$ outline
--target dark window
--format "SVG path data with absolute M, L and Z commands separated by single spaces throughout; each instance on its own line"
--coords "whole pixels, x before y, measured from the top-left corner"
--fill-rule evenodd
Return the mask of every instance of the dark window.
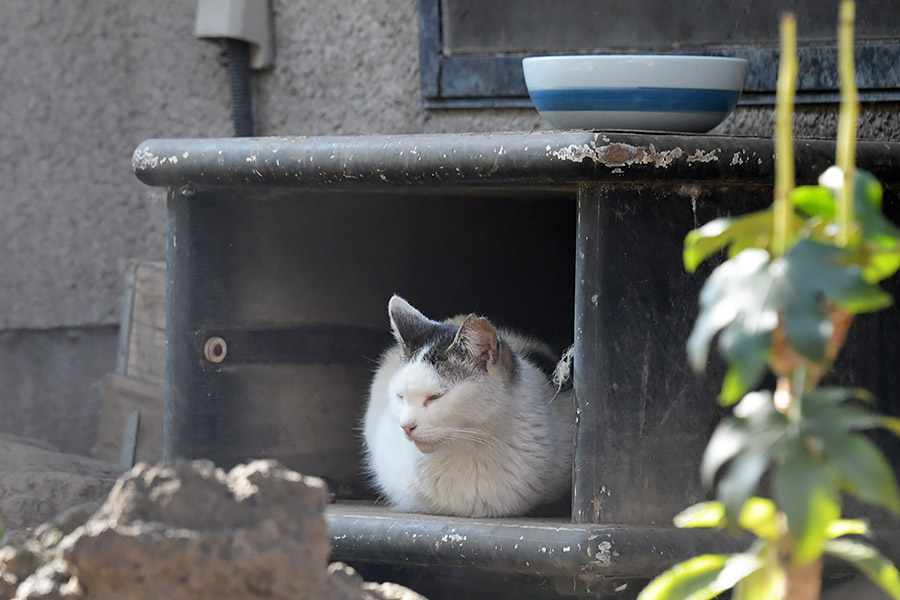
M 530 106 L 520 60 L 529 55 L 605 53 L 697 53 L 748 58 L 751 64 L 741 104 L 773 103 L 778 64 L 778 39 L 779 13 L 788 9 L 798 15 L 800 74 L 797 102 L 834 102 L 838 97 L 836 29 L 839 0 L 746 0 L 740 3 L 717 0 L 628 0 L 419 0 L 420 50 L 423 97 L 426 107 Z M 861 0 L 856 7 L 856 61 L 862 100 L 900 100 L 900 0 Z

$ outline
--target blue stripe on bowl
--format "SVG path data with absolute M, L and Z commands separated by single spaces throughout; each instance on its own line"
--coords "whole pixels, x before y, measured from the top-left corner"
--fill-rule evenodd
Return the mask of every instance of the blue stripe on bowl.
M 534 104 L 538 111 L 578 111 L 582 110 L 605 111 L 710 112 L 729 113 L 736 105 L 740 92 L 727 90 L 664 88 L 591 88 L 591 89 L 528 90 Z

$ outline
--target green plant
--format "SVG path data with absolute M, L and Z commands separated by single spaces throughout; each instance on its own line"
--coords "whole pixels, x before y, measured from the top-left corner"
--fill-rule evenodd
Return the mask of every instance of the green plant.
M 842 99 L 836 165 L 823 173 L 817 186 L 794 186 L 791 131 L 796 73 L 796 21 L 791 14 L 782 18 L 782 51 L 776 112 L 776 179 L 773 205 L 767 210 L 732 219 L 717 219 L 691 232 L 685 240 L 684 261 L 689 273 L 717 251 L 726 250 L 729 258 L 710 275 L 700 295 L 700 313 L 688 342 L 688 355 L 696 370 L 704 369 L 713 339 L 729 364 L 719 399 L 723 405 L 733 405 L 733 415 L 720 423 L 709 442 L 701 464 L 701 479 L 716 490 L 717 500 L 690 507 L 675 518 L 676 526 L 744 529 L 757 538 L 746 552 L 730 555 L 703 555 L 668 569 L 641 592 L 640 600 L 705 599 L 733 588 L 733 599 L 811 599 L 819 597 L 823 553 L 846 559 L 895 598 L 900 599 L 899 571 L 870 544 L 845 536 L 867 532 L 863 521 L 841 519 L 842 493 L 900 514 L 900 492 L 892 470 L 878 448 L 860 431 L 881 426 L 900 436 L 900 419 L 878 415 L 865 405 L 871 396 L 863 390 L 818 386 L 843 346 L 853 315 L 879 310 L 892 301 L 876 284 L 900 269 L 900 231 L 881 214 L 882 188 L 872 175 L 854 168 L 858 106 L 853 57 L 854 2 L 842 1 L 839 30 Z M 775 391 L 754 391 L 768 368 L 778 377 Z M 773 500 L 753 496 L 765 473 L 769 473 Z

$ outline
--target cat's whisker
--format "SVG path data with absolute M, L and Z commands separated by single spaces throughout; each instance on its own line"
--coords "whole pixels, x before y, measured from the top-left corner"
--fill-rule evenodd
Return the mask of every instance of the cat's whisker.
M 450 439 L 471 441 L 480 444 L 491 451 L 496 455 L 501 456 L 508 450 L 509 446 L 498 437 L 488 432 L 480 430 L 464 428 L 442 428 L 442 432 L 446 433 Z

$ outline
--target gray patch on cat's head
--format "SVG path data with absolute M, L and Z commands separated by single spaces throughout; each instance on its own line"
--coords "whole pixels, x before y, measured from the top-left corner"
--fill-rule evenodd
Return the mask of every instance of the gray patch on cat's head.
M 431 320 L 424 315 L 399 296 L 394 295 L 389 302 L 388 309 L 392 330 L 395 338 L 403 351 L 404 359 L 410 360 L 424 349 L 446 342 L 446 347 L 451 343 L 456 332 L 455 327 Z
M 518 367 L 516 358 L 505 345 L 487 319 L 469 314 L 455 330 L 452 341 L 434 345 L 423 357 L 428 362 L 443 376 L 454 381 L 474 378 L 486 374 L 490 368 L 498 367 L 505 370 L 513 379 L 517 375 Z
M 430 320 L 398 295 L 391 297 L 388 308 L 393 332 L 402 350 L 405 362 L 418 356 L 437 371 L 440 376 L 452 382 L 476 378 L 484 374 L 489 366 L 501 365 L 514 380 L 518 372 L 518 359 L 501 340 L 493 327 L 486 319 L 470 314 L 457 326 Z

